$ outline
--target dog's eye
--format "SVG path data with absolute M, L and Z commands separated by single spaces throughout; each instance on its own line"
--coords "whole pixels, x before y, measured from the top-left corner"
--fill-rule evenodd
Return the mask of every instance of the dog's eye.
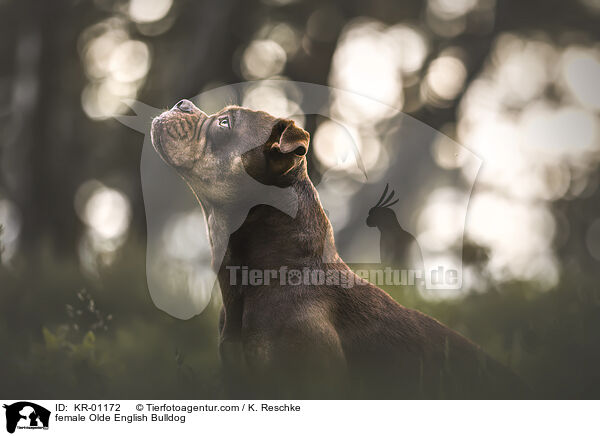
M 219 119 L 218 122 L 219 127 L 226 128 L 230 128 L 230 124 L 229 119 L 228 117 L 223 117 Z

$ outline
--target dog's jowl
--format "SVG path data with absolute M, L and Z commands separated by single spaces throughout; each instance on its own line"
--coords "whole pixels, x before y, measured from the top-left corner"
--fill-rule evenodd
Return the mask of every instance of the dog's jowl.
M 213 260 L 223 298 L 223 309 L 220 322 L 220 351 L 229 387 L 240 395 L 267 395 L 280 397 L 471 398 L 520 397 L 524 392 L 518 378 L 467 339 L 428 316 L 400 305 L 382 290 L 356 276 L 337 254 L 331 226 L 307 173 L 306 156 L 310 135 L 291 121 L 240 107 L 227 107 L 210 117 L 186 99 L 152 121 L 152 143 L 164 161 L 175 169 L 195 193 L 207 220 Z

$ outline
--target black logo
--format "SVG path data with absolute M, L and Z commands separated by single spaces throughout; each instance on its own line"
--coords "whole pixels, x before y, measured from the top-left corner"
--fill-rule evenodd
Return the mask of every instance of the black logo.
M 6 428 L 9 433 L 14 433 L 17 428 L 22 429 L 48 429 L 50 416 L 50 411 L 34 403 L 28 402 L 18 402 L 11 405 L 6 405 L 2 406 L 6 409 Z

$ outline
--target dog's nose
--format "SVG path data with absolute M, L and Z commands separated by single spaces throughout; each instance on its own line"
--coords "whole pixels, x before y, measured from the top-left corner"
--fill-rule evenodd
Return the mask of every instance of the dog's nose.
M 186 113 L 192 113 L 194 107 L 193 103 L 188 100 L 184 99 L 178 102 L 174 107 L 174 108 Z

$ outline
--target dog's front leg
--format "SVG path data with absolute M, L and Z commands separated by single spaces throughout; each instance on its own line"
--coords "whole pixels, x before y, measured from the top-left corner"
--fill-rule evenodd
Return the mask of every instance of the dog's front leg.
M 241 375 L 244 371 L 244 355 L 242 345 L 240 341 L 234 341 L 221 338 L 219 345 L 219 353 L 222 365 L 225 371 L 229 375 L 234 375 L 238 374 Z
M 244 394 L 245 366 L 246 366 L 240 334 L 240 329 L 232 313 L 228 318 L 226 308 L 223 306 L 220 313 L 219 322 L 219 352 L 223 373 L 225 386 L 230 396 L 240 396 Z
M 243 331 L 243 346 L 247 368 L 260 392 L 268 397 L 287 398 L 314 398 L 339 397 L 345 389 L 347 380 L 347 368 L 345 356 L 337 333 L 330 323 L 312 323 L 306 319 L 288 319 L 285 323 L 272 325 L 270 329 L 263 325 L 259 328 L 248 328 Z
M 224 305 L 221 309 L 219 319 L 219 352 L 222 365 L 229 370 L 241 369 L 244 365 L 244 358 L 241 340 L 238 329 L 233 326 L 231 320 L 227 325 L 226 318 L 227 317 Z

